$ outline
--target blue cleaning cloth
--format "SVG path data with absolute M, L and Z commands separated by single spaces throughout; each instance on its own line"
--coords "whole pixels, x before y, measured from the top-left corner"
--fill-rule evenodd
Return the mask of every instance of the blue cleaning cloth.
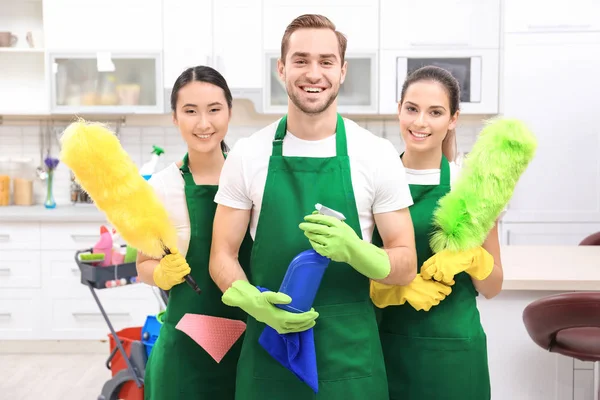
M 316 393 L 318 393 L 318 378 L 316 356 L 313 328 L 297 333 L 280 334 L 274 329 L 267 325 L 259 338 L 260 345 L 276 360 L 282 365 L 296 375 L 301 381 L 305 383 Z M 264 292 L 269 290 L 256 286 L 260 291 Z

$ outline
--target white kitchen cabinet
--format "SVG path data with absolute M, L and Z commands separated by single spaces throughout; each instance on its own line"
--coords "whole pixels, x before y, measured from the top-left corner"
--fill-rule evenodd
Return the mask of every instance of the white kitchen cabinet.
M 600 161 L 600 132 L 597 122 L 597 103 L 590 100 L 590 93 L 595 93 L 600 87 L 600 76 L 594 72 L 600 70 L 600 34 L 565 34 L 558 35 L 538 35 L 518 34 L 508 35 L 505 45 L 504 86 L 503 108 L 505 117 L 518 118 L 527 124 L 536 136 L 539 143 L 536 155 L 519 181 L 504 218 L 504 222 L 600 223 L 600 175 L 598 169 Z
M 213 3 L 214 10 L 213 65 L 226 79 L 231 89 L 262 89 L 264 63 L 262 40 L 262 9 L 260 0 L 230 0 L 228 1 L 217 1 Z
M 88 0 L 84 1 L 76 0 L 44 0 L 44 14 L 46 47 L 51 50 L 76 51 L 125 51 L 130 52 L 161 51 L 163 43 L 162 20 L 162 0 Z M 197 18 L 195 24 L 199 26 Z
M 587 32 L 600 31 L 600 0 L 586 0 L 556 1 L 552 2 L 541 0 L 504 0 L 505 26 L 505 33 L 533 33 L 556 32 Z
M 160 114 L 164 109 L 163 102 L 164 100 L 161 53 L 123 53 L 118 51 L 96 52 L 67 52 L 51 51 L 48 56 L 49 60 L 48 79 L 50 88 L 51 112 L 57 114 L 78 114 L 82 113 L 127 114 L 141 113 Z
M 327 17 L 336 25 L 336 29 L 345 35 L 348 40 L 347 52 L 367 52 L 379 50 L 379 7 L 377 2 L 357 1 L 351 2 L 331 0 L 308 3 L 297 1 L 275 2 L 265 2 L 263 9 L 263 28 L 264 48 L 266 52 L 280 51 L 282 38 L 288 24 L 292 22 L 298 16 L 309 13 L 321 14 Z
M 590 235 L 600 231 L 600 222 L 590 223 L 544 223 L 508 222 L 502 221 L 499 227 L 500 241 L 502 245 L 529 246 L 577 246 L 584 239 Z
M 164 88 L 172 88 L 177 78 L 185 69 L 198 65 L 208 65 L 212 64 L 213 42 L 213 0 L 164 0 L 164 8 L 162 17 L 164 33 Z
M 37 1 L 4 0 L 0 2 L 0 31 L 12 34 L 12 47 L 0 47 L 0 100 L 0 115 L 43 115 L 48 113 L 48 100 L 45 76 L 45 59 L 43 35 L 44 24 L 41 0 Z M 35 40 L 28 42 L 28 35 Z
M 477 48 L 498 48 L 500 41 L 500 0 L 445 0 L 423 1 L 395 0 L 380 0 L 381 7 L 379 29 L 382 50 L 417 49 Z

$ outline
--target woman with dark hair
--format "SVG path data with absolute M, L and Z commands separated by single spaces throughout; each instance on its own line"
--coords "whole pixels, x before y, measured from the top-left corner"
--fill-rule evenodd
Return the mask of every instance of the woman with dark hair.
M 246 315 L 242 310 L 224 305 L 221 300 L 222 293 L 210 278 L 208 267 L 214 214 L 217 206 L 214 200 L 227 149 L 224 141 L 231 116 L 232 96 L 229 87 L 221 74 L 210 67 L 198 66 L 184 71 L 175 82 L 171 96 L 172 118 L 187 146 L 187 153 L 182 160 L 153 175 L 149 181 L 166 207 L 178 235 L 178 248 L 160 260 L 152 259 L 138 253 L 137 267 L 140 280 L 170 293 L 159 337 L 153 348 L 146 367 L 145 386 L 145 398 L 155 400 L 178 399 L 194 400 L 215 399 L 234 399 L 237 363 L 242 343 L 241 337 L 218 363 L 200 346 L 176 327 L 185 314 L 197 314 L 245 321 Z M 240 264 L 245 267 L 249 259 L 251 247 L 250 237 L 247 233 L 240 250 Z M 188 284 L 181 284 L 187 274 L 191 274 L 202 290 L 199 296 Z M 227 336 L 226 330 L 220 334 Z
M 456 161 L 456 144 L 455 129 L 460 110 L 460 87 L 456 79 L 446 70 L 433 66 L 425 66 L 411 73 L 404 83 L 398 108 L 400 131 L 405 144 L 405 151 L 401 156 L 414 204 L 409 208 L 414 228 L 418 262 L 418 274 L 414 281 L 404 286 L 392 286 L 371 282 L 371 297 L 375 305 L 380 308 L 380 335 L 389 383 L 390 399 L 415 400 L 434 399 L 463 400 L 487 400 L 491 398 L 487 355 L 486 336 L 481 323 L 476 301 L 479 292 L 487 299 L 496 296 L 501 290 L 503 278 L 497 225 L 491 230 L 482 246 L 472 251 L 458 253 L 449 258 L 442 254 L 434 255 L 428 243 L 432 233 L 432 219 L 439 200 L 451 190 L 451 185 L 460 172 Z M 382 243 L 374 233 L 373 243 Z M 440 272 L 430 276 L 430 267 Z M 456 276 L 448 272 L 461 270 Z

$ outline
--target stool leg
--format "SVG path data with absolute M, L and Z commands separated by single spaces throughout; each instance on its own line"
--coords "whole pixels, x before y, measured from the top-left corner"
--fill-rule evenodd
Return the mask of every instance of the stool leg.
M 600 400 L 600 362 L 595 362 L 594 365 L 594 400 Z

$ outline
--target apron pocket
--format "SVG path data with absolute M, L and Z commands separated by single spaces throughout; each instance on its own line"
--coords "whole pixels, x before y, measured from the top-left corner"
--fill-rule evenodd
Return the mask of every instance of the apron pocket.
M 489 386 L 489 382 L 480 382 L 484 371 L 487 371 L 487 357 L 485 347 L 485 337 L 463 338 L 415 337 L 385 333 L 381 333 L 381 338 L 387 370 L 391 399 L 437 399 L 484 400 L 490 397 L 483 394 Z
M 315 344 L 317 356 L 317 367 L 320 381 L 335 381 L 368 377 L 372 375 L 373 361 L 373 353 L 372 348 L 374 339 L 378 336 L 377 326 L 372 306 L 370 302 L 353 303 L 324 306 L 319 306 L 318 311 L 320 315 L 316 322 L 319 329 L 315 331 Z

